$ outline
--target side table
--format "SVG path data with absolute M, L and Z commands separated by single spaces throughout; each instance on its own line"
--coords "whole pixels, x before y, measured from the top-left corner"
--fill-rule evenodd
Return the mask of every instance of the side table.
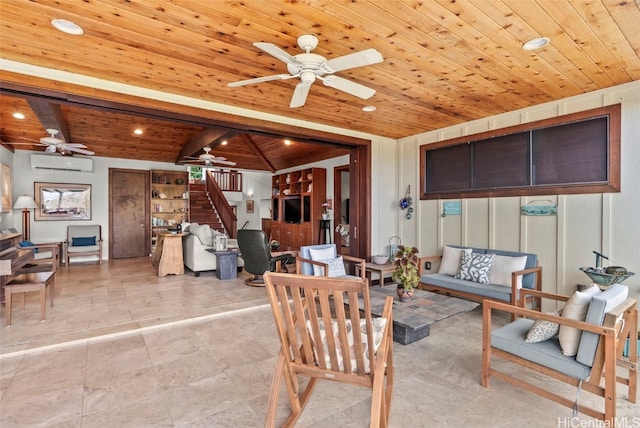
M 369 277 L 372 284 L 373 282 L 372 272 L 376 272 L 379 276 L 379 286 L 384 286 L 384 277 L 394 272 L 395 268 L 393 264 L 389 262 L 381 265 L 370 262 L 365 262 L 365 270 Z M 356 265 L 356 274 L 359 275 L 359 265 Z
M 157 268 L 159 277 L 165 276 L 169 274 L 180 275 L 184 274 L 184 266 L 182 244 L 182 233 L 173 234 L 169 233 L 161 233 L 158 236 L 154 253 L 152 259 L 153 266 Z
M 212 253 L 216 256 L 216 275 L 218 279 L 223 280 L 237 279 L 237 263 L 238 251 L 216 251 L 212 249 L 205 250 Z

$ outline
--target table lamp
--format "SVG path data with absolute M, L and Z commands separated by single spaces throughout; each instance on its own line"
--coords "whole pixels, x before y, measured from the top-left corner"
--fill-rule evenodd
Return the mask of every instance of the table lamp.
M 38 208 L 38 207 L 33 198 L 27 195 L 19 196 L 12 209 L 22 209 L 22 223 L 23 239 L 28 241 L 30 238 L 30 209 L 34 209 Z

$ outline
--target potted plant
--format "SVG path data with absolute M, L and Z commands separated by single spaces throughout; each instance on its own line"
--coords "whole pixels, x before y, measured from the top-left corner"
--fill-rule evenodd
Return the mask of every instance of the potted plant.
M 418 250 L 416 247 L 400 245 L 393 261 L 395 268 L 391 278 L 398 283 L 398 293 L 400 301 L 404 302 L 411 300 L 414 290 L 417 286 L 419 281 L 418 266 L 419 261 L 418 254 Z

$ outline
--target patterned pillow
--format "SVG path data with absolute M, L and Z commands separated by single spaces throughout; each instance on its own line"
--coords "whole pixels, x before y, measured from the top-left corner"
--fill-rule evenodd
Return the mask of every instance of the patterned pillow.
M 454 277 L 458 279 L 468 280 L 484 284 L 489 284 L 489 274 L 494 256 L 494 254 L 483 254 L 467 252 L 462 252 L 460 271 Z
M 558 334 L 560 326 L 559 323 L 554 322 L 546 320 L 536 320 L 527 334 L 525 341 L 527 343 L 536 343 L 545 341 L 554 338 Z M 549 314 L 559 315 L 560 311 Z
M 378 318 L 372 318 L 374 354 L 375 355 L 383 337 L 387 319 L 383 317 Z M 351 320 L 346 320 L 346 325 L 349 348 L 349 355 L 347 356 L 351 362 L 351 368 L 356 372 L 356 363 L 354 339 Z M 361 338 L 363 343 L 365 369 L 365 373 L 370 373 L 370 363 L 368 357 L 366 320 L 362 319 L 360 323 Z M 323 320 L 319 320 L 321 340 L 321 345 L 324 352 L 326 366 L 331 368 L 331 360 L 327 343 L 327 329 L 324 324 Z M 339 370 L 344 370 L 344 356 L 340 348 L 336 349 L 338 358 Z M 331 328 L 331 334 L 338 340 L 338 325 L 336 321 L 332 321 Z M 307 321 L 307 329 L 312 336 L 311 322 Z M 318 358 L 316 351 L 316 359 Z
M 340 257 L 325 260 L 321 260 L 322 263 L 326 263 L 328 266 L 328 277 L 337 277 L 346 275 L 346 272 L 344 264 L 343 257 L 339 256 Z M 313 267 L 318 267 L 320 271 L 320 275 L 324 275 L 324 268 L 320 266 L 315 266 Z
M 309 248 L 309 255 L 311 260 L 326 263 L 326 260 L 332 259 L 336 257 L 336 252 L 335 247 L 331 246 L 326 248 L 321 249 L 317 249 Z M 314 264 L 313 266 L 314 276 L 323 276 L 324 272 L 322 267 Z

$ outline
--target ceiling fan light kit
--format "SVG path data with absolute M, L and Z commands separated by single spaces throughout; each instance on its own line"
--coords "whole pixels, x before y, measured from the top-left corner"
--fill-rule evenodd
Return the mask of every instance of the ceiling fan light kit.
M 301 107 L 305 104 L 310 87 L 317 79 L 322 81 L 325 86 L 331 87 L 363 99 L 368 99 L 377 92 L 373 89 L 347 79 L 334 75 L 334 73 L 345 70 L 379 63 L 383 61 L 382 55 L 376 49 L 368 49 L 328 60 L 322 56 L 310 52 L 318 46 L 318 38 L 313 35 L 301 35 L 297 40 L 299 46 L 304 52 L 293 56 L 274 44 L 256 41 L 253 45 L 285 63 L 289 74 L 281 74 L 256 78 L 229 83 L 228 87 L 236 87 L 278 80 L 285 80 L 299 77 L 300 81 L 296 86 L 290 104 L 291 108 Z
M 210 153 L 212 149 L 209 147 L 204 147 L 203 149 L 204 153 L 196 157 L 189 156 L 185 157 L 187 163 L 198 164 L 202 164 L 206 166 L 209 166 L 213 164 L 220 164 L 232 166 L 236 166 L 236 162 L 228 161 L 226 157 L 216 156 Z

